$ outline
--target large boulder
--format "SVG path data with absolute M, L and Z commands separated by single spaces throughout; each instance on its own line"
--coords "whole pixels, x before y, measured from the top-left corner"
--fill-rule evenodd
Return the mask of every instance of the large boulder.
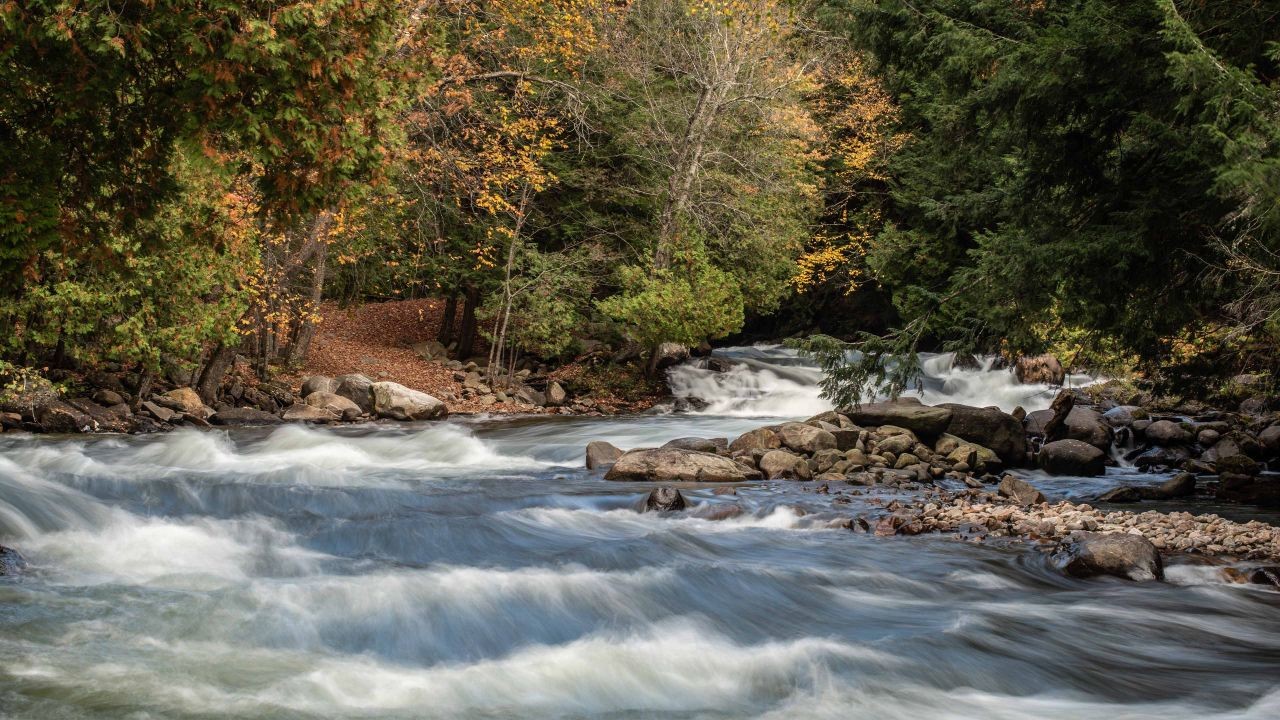
M 208 417 L 209 411 L 206 407 L 196 391 L 189 387 L 178 387 L 152 399 L 157 403 L 186 414 Z
M 339 420 L 339 416 L 329 410 L 306 403 L 297 403 L 282 411 L 281 417 L 284 421 L 291 422 L 326 423 L 330 423 Z
M 403 421 L 436 419 L 447 415 L 448 411 L 443 402 L 427 394 L 393 382 L 377 382 L 372 385 L 374 400 L 373 412 L 379 417 Z
M 317 391 L 306 395 L 304 402 L 307 405 L 325 410 L 344 420 L 351 421 L 355 420 L 362 414 L 362 410 L 354 401 L 335 393 L 324 391 Z
M 1140 420 L 1144 420 L 1149 417 L 1147 411 L 1143 408 L 1139 406 L 1127 405 L 1119 405 L 1108 410 L 1102 414 L 1103 419 L 1114 427 L 1127 427 Z
M 1276 424 L 1264 429 L 1258 436 L 1259 441 L 1267 452 L 1272 453 L 1280 453 L 1280 424 Z
M 1051 560 L 1058 569 L 1074 577 L 1086 578 L 1107 575 L 1138 581 L 1163 580 L 1163 565 L 1159 553 L 1152 543 L 1140 535 L 1124 533 L 1099 533 L 1083 531 L 1075 531 L 1057 546 Z
M 337 381 L 327 376 L 321 375 L 314 375 L 304 378 L 300 388 L 300 397 L 305 398 L 314 393 L 318 392 L 335 393 L 337 386 Z
M 811 475 L 809 466 L 805 459 L 784 450 L 772 450 L 765 453 L 759 460 L 759 466 L 766 479 L 807 479 Z
M 921 404 L 919 400 L 914 398 L 900 398 L 895 401 L 864 404 L 856 408 L 840 411 L 855 424 L 861 426 L 875 426 L 890 425 L 908 429 L 927 441 L 931 442 L 946 431 L 952 416 L 952 411 L 945 407 L 932 407 Z
M 1110 448 L 1114 435 L 1111 426 L 1094 410 L 1083 407 L 1072 407 L 1064 419 L 1065 431 L 1065 438 L 1079 440 L 1103 450 Z M 1045 434 L 1046 428 L 1054 413 L 1050 410 L 1040 410 L 1028 414 L 1025 423 L 1026 432 L 1033 434 Z
M 730 451 L 748 451 L 758 449 L 776 449 L 781 447 L 782 442 L 774 430 L 762 427 L 744 433 L 734 440 L 729 446 Z
M 220 410 L 210 417 L 209 421 L 215 425 L 230 426 L 263 425 L 273 425 L 283 423 L 282 419 L 274 414 L 257 408 L 241 407 L 243 408 L 231 408 Z
M 634 450 L 624 453 L 604 476 L 606 480 L 625 481 L 735 482 L 760 479 L 760 473 L 721 455 L 674 448 Z
M 610 443 L 603 441 L 592 441 L 586 446 L 585 459 L 586 468 L 591 470 L 604 468 L 613 465 L 623 455 L 623 451 Z
M 783 445 L 799 452 L 810 454 L 827 449 L 835 449 L 837 445 L 836 438 L 831 432 L 809 425 L 801 423 L 787 423 L 779 428 L 778 435 Z
M 1032 484 L 1011 474 L 1006 474 L 997 488 L 998 495 L 1009 498 L 1020 505 L 1034 505 L 1046 502 L 1045 496 Z
M 958 404 L 947 403 L 940 406 L 951 410 L 951 419 L 946 429 L 947 433 L 990 449 L 1008 466 L 1020 466 L 1024 464 L 1027 450 L 1025 433 L 1022 423 L 1011 415 L 996 408 L 979 408 Z
M 1047 354 L 1037 356 L 1021 357 L 1015 362 L 1014 371 L 1020 383 L 1033 384 L 1062 385 L 1065 379 L 1065 371 L 1059 360 L 1055 356 Z
M 360 373 L 343 375 L 334 378 L 334 393 L 353 401 L 365 413 L 372 414 L 374 410 L 373 381 Z
M 55 400 L 35 409 L 35 420 L 43 427 L 46 432 L 55 433 L 69 433 L 92 432 L 95 428 L 94 422 L 90 416 L 66 402 L 59 400 Z
M 658 369 L 664 369 L 687 361 L 690 357 L 690 350 L 687 346 L 677 343 L 665 342 L 667 343 L 661 343 L 655 352 L 655 367 Z
M 1177 423 L 1169 420 L 1158 420 L 1153 422 L 1145 429 L 1144 434 L 1148 441 L 1163 446 L 1189 444 L 1193 439 L 1192 434 Z
M 1038 456 L 1038 465 L 1045 471 L 1055 475 L 1069 475 L 1090 477 L 1104 474 L 1106 456 L 1100 449 L 1083 441 L 1072 439 L 1066 439 L 1048 443 L 1043 446 Z
M 653 489 L 646 498 L 644 506 L 644 512 L 676 512 L 685 510 L 687 506 L 687 501 L 678 489 L 664 486 Z
M 671 440 L 664 444 L 663 447 L 669 447 L 696 450 L 704 452 L 717 453 L 727 449 L 728 445 L 726 438 L 713 438 L 685 437 Z

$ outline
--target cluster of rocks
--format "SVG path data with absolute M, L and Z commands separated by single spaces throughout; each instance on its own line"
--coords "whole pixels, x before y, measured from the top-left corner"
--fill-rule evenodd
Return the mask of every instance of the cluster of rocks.
M 99 387 L 89 396 L 64 399 L 53 390 L 11 397 L 0 408 L 0 428 L 33 432 L 66 433 L 108 432 L 141 433 L 161 431 L 183 426 L 214 426 L 271 425 L 289 421 L 327 423 L 383 418 L 402 420 L 434 419 L 448 415 L 444 403 L 431 396 L 392 382 L 375 382 L 360 374 L 329 378 L 315 375 L 304 380 L 300 394 L 275 381 L 246 387 L 237 381 L 210 407 L 192 387 L 183 386 L 143 396 L 136 387 L 131 388 L 117 375 L 98 377 L 97 382 L 110 387 Z
M 482 409 L 502 403 L 509 403 L 526 412 L 556 412 L 562 414 L 580 414 L 600 411 L 597 403 L 589 398 L 573 398 L 561 383 L 548 377 L 547 366 L 524 360 L 515 372 L 509 374 L 503 369 L 494 372 L 474 360 L 465 362 L 448 357 L 448 349 L 436 340 L 413 345 L 414 350 L 422 359 L 453 371 L 453 379 L 462 385 L 457 394 L 451 391 L 443 393 L 443 399 L 450 402 L 460 400 L 475 401 Z

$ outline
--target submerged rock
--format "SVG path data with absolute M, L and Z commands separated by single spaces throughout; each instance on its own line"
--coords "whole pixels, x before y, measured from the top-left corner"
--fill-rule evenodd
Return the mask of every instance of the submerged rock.
M 760 473 L 721 455 L 675 448 L 633 450 L 622 454 L 605 476 L 605 480 L 630 481 L 736 482 L 761 479 Z
M 1086 578 L 1108 575 L 1137 581 L 1164 580 L 1163 565 L 1158 551 L 1152 543 L 1141 535 L 1125 533 L 1102 533 L 1079 531 L 1073 533 L 1058 545 L 1052 557 L 1053 564 L 1060 570 L 1073 577 Z
M 669 512 L 682 511 L 687 508 L 687 501 L 678 489 L 670 487 L 659 487 L 653 489 L 646 498 L 644 505 L 644 512 Z

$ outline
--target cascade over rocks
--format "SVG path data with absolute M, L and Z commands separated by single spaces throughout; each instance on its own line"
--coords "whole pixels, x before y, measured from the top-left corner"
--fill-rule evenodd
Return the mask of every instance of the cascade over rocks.
M 605 480 L 631 481 L 737 482 L 761 479 L 761 474 L 729 458 L 714 454 L 676 448 L 658 448 L 634 450 L 623 453 L 605 476 Z
M 1083 531 L 1076 531 L 1059 544 L 1052 557 L 1051 562 L 1063 572 L 1074 577 L 1085 578 L 1108 575 L 1136 581 L 1163 580 L 1164 576 L 1162 560 L 1156 547 L 1142 535 L 1125 533 L 1102 533 Z

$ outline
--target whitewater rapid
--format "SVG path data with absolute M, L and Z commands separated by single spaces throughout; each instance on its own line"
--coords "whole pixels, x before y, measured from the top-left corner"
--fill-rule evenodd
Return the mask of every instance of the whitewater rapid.
M 875 512 L 898 491 L 852 496 L 841 506 L 801 483 L 755 483 L 724 496 L 708 488 L 686 488 L 693 511 L 667 516 L 636 512 L 647 485 L 606 482 L 581 467 L 583 446 L 594 439 L 636 448 L 683 436 L 730 436 L 802 407 L 763 394 L 727 415 L 680 414 L 609 418 L 470 418 L 437 423 L 194 431 L 147 437 L 0 437 L 0 543 L 21 550 L 31 567 L 24 575 L 0 578 L 0 717 L 9 718 L 844 718 L 1273 718 L 1280 715 L 1280 595 L 1220 582 L 1210 568 L 1176 566 L 1165 584 L 1073 580 L 1052 571 L 1033 549 L 975 546 L 938 537 L 874 538 L 831 527 L 850 513 Z M 1036 480 L 1051 497 L 1084 497 L 1119 482 L 1114 478 Z

